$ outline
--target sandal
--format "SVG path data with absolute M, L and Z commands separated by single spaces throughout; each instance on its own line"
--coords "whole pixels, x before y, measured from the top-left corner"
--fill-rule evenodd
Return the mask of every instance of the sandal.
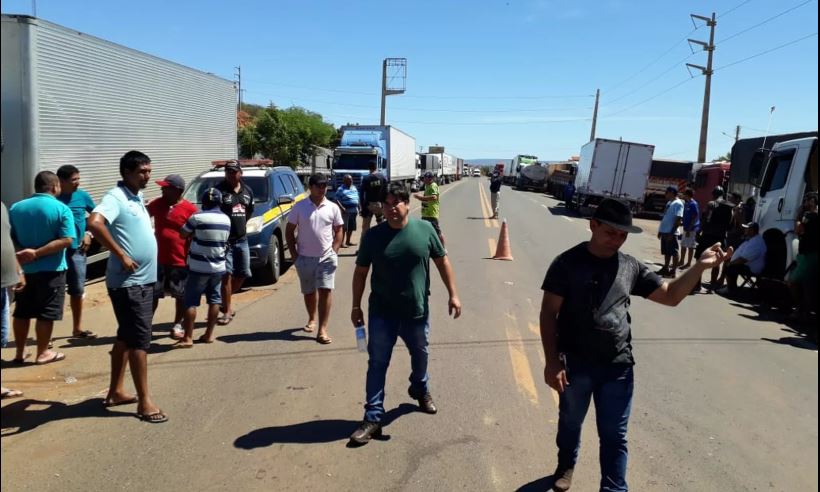
M 3 388 L 1 396 L 2 399 L 11 398 L 16 398 L 24 396 L 22 391 Z
M 171 345 L 172 350 L 173 349 L 189 349 L 193 348 L 193 344 L 188 344 L 180 342 L 178 342 Z
M 102 404 L 104 408 L 108 408 L 125 405 L 131 404 L 138 403 L 138 397 L 136 396 L 119 401 L 103 400 Z
M 71 334 L 73 335 L 69 338 L 86 339 L 96 339 L 97 335 L 91 331 L 89 330 L 83 330 L 76 334 Z
M 215 340 L 213 339 L 207 339 L 204 335 L 197 338 L 197 342 L 200 343 L 209 344 L 214 343 Z
M 60 352 L 55 352 L 52 357 L 49 358 L 44 360 L 38 360 L 34 363 L 37 365 L 43 365 L 47 364 L 61 361 L 65 359 L 65 354 L 64 354 Z
M 312 325 L 309 323 L 304 326 L 303 331 L 305 331 L 307 333 L 311 333 L 314 331 L 315 327 L 315 325 Z
M 232 320 L 234 315 L 236 315 L 234 311 L 233 315 L 224 314 L 220 316 L 217 320 L 217 325 L 222 326 L 228 325 Z
M 168 421 L 168 416 L 164 414 L 161 410 L 157 410 L 159 411 L 149 414 L 143 414 L 137 413 L 136 415 L 141 421 L 151 423 L 162 423 Z
M 332 343 L 332 339 L 328 336 L 323 334 L 324 335 L 319 335 L 316 337 L 316 341 L 320 344 L 328 344 Z

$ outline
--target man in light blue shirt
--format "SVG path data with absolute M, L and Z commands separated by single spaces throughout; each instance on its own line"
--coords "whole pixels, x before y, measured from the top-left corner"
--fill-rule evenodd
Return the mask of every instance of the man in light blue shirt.
M 133 150 L 126 153 L 120 160 L 120 173 L 123 179 L 104 196 L 89 218 L 88 226 L 98 241 L 110 251 L 106 274 L 106 282 L 118 325 L 117 338 L 111 353 L 111 383 L 104 404 L 108 406 L 137 403 L 137 415 L 141 420 L 151 423 L 165 422 L 169 419 L 153 402 L 148 392 L 146 351 L 150 347 L 153 310 L 153 298 L 157 269 L 157 245 L 141 190 L 145 188 L 150 180 L 152 168 L 150 158 L 141 152 Z M 123 386 L 124 374 L 129 362 L 138 397 L 126 394 Z
M 65 295 L 66 271 L 65 249 L 71 245 L 75 237 L 75 226 L 70 209 L 55 198 L 60 192 L 60 182 L 55 173 L 43 170 L 35 176 L 34 187 L 36 192 L 32 197 L 13 204 L 9 211 L 12 238 L 18 250 L 17 258 L 26 276 L 27 286 L 19 293 L 15 303 L 13 327 L 16 350 L 15 363 L 23 364 L 25 347 L 31 319 L 36 319 L 37 349 L 36 364 L 44 364 L 63 360 L 66 355 L 49 350 L 54 321 L 62 319 Z
M 67 289 L 70 300 L 73 323 L 72 338 L 96 338 L 95 334 L 88 330 L 82 330 L 81 326 L 87 261 L 86 254 L 91 244 L 92 234 L 86 230 L 86 215 L 92 212 L 95 207 L 95 203 L 89 194 L 84 190 L 79 188 L 80 182 L 80 172 L 75 166 L 69 164 L 59 167 L 56 174 L 60 180 L 61 194 L 56 198 L 67 206 L 72 212 L 75 224 L 76 236 L 72 244 L 66 251 L 67 273 Z
M 667 278 L 675 278 L 680 259 L 679 254 L 678 231 L 681 224 L 684 212 L 684 202 L 677 197 L 678 191 L 676 187 L 671 186 L 666 189 L 665 195 L 668 201 L 663 218 L 660 223 L 658 237 L 661 242 L 661 252 L 664 257 L 664 266 L 657 273 Z

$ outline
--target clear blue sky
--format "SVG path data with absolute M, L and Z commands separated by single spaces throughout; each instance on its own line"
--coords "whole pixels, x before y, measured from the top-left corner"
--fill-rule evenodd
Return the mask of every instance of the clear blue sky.
M 768 126 L 771 105 L 776 107 L 771 124 L 773 133 L 818 129 L 818 3 L 804 0 L 734 0 L 673 2 L 609 0 L 598 1 L 502 0 L 487 2 L 422 1 L 381 2 L 154 1 L 38 0 L 35 5 L 40 18 L 231 79 L 236 65 L 241 65 L 246 102 L 284 106 L 299 105 L 322 114 L 330 123 L 378 123 L 381 60 L 386 57 L 407 57 L 407 94 L 388 98 L 387 121 L 415 136 L 421 146 L 440 144 L 463 158 L 510 158 L 519 153 L 534 154 L 543 159 L 564 159 L 575 153 L 588 140 L 595 88 L 603 90 L 597 136 L 655 144 L 657 156 L 694 160 L 697 156 L 704 77 L 689 78 L 684 62 L 706 65 L 706 52 L 692 54 L 684 38 L 708 39 L 708 31 L 701 22 L 696 32 L 688 14 L 718 14 L 708 157 L 717 157 L 730 149 L 736 124 L 741 126 L 741 136 L 761 136 Z M 3 13 L 32 13 L 31 0 L 3 0 Z M 805 37 L 809 38 L 721 70 L 726 65 Z

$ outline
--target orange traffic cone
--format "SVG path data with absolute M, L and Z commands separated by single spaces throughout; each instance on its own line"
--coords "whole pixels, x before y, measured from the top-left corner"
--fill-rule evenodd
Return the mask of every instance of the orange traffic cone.
M 496 252 L 492 259 L 501 260 L 512 261 L 513 259 L 511 252 L 509 237 L 506 219 L 504 219 L 501 228 Z

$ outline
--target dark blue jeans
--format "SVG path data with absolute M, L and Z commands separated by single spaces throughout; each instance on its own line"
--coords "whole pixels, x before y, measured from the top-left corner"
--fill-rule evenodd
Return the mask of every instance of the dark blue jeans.
M 599 459 L 601 470 L 600 490 L 609 492 L 628 491 L 626 480 L 627 458 L 627 428 L 631 407 L 634 380 L 632 365 L 592 365 L 567 357 L 567 374 L 569 385 L 560 396 L 557 441 L 559 467 L 573 467 L 576 462 L 580 446 L 581 431 L 591 398 L 594 402 L 596 411 L 596 420 L 600 446 Z
M 386 375 L 397 338 L 401 337 L 407 347 L 411 357 L 410 396 L 418 399 L 429 391 L 427 370 L 428 362 L 428 345 L 429 327 L 428 318 L 412 320 L 394 319 L 387 319 L 371 314 L 369 318 L 368 335 L 368 350 L 369 358 L 366 385 L 365 420 L 373 422 L 381 422 L 385 412 L 384 408 Z

